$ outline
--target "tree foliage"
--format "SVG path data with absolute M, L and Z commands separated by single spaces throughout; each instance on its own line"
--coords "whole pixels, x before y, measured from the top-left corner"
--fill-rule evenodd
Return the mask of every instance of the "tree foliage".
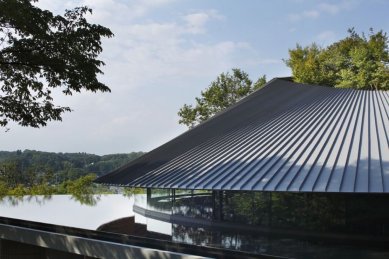
M 95 185 L 93 182 L 97 175 L 101 175 L 109 172 L 142 155 L 142 152 L 134 152 L 127 154 L 116 154 L 101 156 L 83 153 L 54 153 L 26 150 L 23 152 L 19 150 L 14 152 L 0 151 L 0 198 L 9 195 L 21 196 L 26 195 L 72 194 L 75 199 L 83 203 L 93 204 L 95 198 L 93 194 L 105 193 L 110 191 L 106 187 Z
M 43 10 L 33 5 L 34 0 L 1 0 L 0 5 L 0 126 L 6 126 L 10 121 L 14 121 L 23 126 L 29 126 L 36 127 L 45 126 L 49 120 L 61 120 L 62 113 L 70 111 L 70 107 L 58 106 L 54 103 L 52 91 L 57 88 L 64 94 L 68 95 L 85 90 L 94 92 L 99 91 L 105 92 L 111 90 L 97 79 L 97 75 L 102 73 L 100 67 L 104 65 L 103 61 L 97 59 L 98 55 L 102 51 L 101 42 L 101 37 L 113 37 L 112 33 L 108 28 L 87 22 L 85 15 L 92 12 L 88 7 L 78 7 L 72 10 L 67 10 L 63 16 L 54 14 L 47 10 Z
M 180 117 L 179 123 L 187 126 L 192 127 L 208 119 L 217 113 L 225 109 L 262 86 L 266 83 L 266 77 L 262 76 L 254 83 L 250 80 L 248 74 L 241 70 L 236 68 L 231 70 L 233 72 L 222 73 L 213 81 L 207 89 L 201 92 L 201 97 L 195 97 L 196 104 L 194 106 L 185 104 L 179 111 L 178 114 Z
M 61 160 L 64 157 L 60 155 L 50 157 L 48 161 L 55 159 L 59 160 L 57 165 L 66 164 L 62 170 L 55 170 L 52 168 L 40 158 L 46 155 L 55 154 L 53 153 L 30 151 L 25 151 L 18 154 L 17 157 L 12 156 L 8 156 L 7 159 L 2 161 L 4 154 L 15 153 L 2 151 L 0 154 L 0 198 L 7 195 L 23 196 L 24 195 L 41 195 L 64 194 L 72 194 L 74 198 L 82 202 L 86 202 L 92 198 L 93 194 L 110 192 L 107 188 L 94 184 L 93 181 L 96 177 L 96 173 L 92 173 L 89 169 L 91 164 L 87 163 L 87 156 L 93 156 L 93 159 L 100 158 L 99 156 L 86 154 L 68 154 L 73 158 L 73 162 Z M 118 165 L 110 169 L 112 170 L 120 166 L 134 158 L 138 153 L 132 153 L 125 156 L 125 154 L 118 154 L 119 158 L 123 158 Z M 82 168 L 74 168 L 73 165 L 82 163 Z M 107 155 L 114 160 L 118 158 L 114 155 Z M 116 164 L 118 160 L 113 163 Z
M 389 89 L 389 57 L 388 38 L 387 34 L 382 31 L 376 33 L 371 29 L 368 38 L 364 34 L 360 35 L 351 28 L 347 37 L 323 49 L 314 43 L 309 46 L 303 47 L 299 45 L 294 49 L 289 50 L 289 58 L 285 63 L 291 68 L 293 77 L 296 82 L 324 85 L 336 87 L 343 87 L 361 89 Z
M 99 176 L 107 173 L 119 167 L 144 154 L 143 152 L 134 152 L 126 154 L 114 154 L 101 156 L 92 154 L 82 153 L 61 153 L 45 152 L 30 150 L 19 150 L 14 152 L 4 151 L 0 151 L 0 176 L 3 171 L 3 178 L 13 186 L 18 184 L 31 185 L 36 185 L 42 182 L 46 182 L 54 184 L 68 180 L 74 180 L 89 173 L 93 173 Z

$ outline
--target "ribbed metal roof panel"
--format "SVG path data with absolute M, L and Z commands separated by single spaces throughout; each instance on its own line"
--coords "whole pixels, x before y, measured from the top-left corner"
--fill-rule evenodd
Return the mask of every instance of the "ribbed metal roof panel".
M 267 118 L 254 113 L 249 122 L 207 140 L 175 157 L 163 165 L 131 181 L 128 185 L 137 187 L 230 190 L 281 191 L 306 192 L 359 192 L 389 193 L 389 94 L 384 91 L 371 91 L 309 86 L 308 93 L 302 99 Z M 285 82 L 290 91 L 283 93 L 288 94 L 299 91 L 303 85 Z M 275 95 L 274 105 L 282 105 Z M 245 113 L 245 109 L 241 107 L 241 112 Z M 262 107 L 258 102 L 258 110 Z M 272 88 L 271 84 L 266 88 Z

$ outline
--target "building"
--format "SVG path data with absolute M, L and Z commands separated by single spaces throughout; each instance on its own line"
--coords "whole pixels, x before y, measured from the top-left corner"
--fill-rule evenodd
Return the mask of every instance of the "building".
M 133 206 L 141 221 L 147 218 L 172 223 L 173 242 L 194 242 L 252 252 L 297 257 L 308 251 L 338 257 L 345 254 L 351 256 L 358 255 L 363 257 L 388 256 L 389 222 L 389 92 L 342 89 L 294 83 L 286 79 L 273 79 L 264 87 L 219 114 L 119 169 L 98 179 L 98 183 L 120 186 L 144 188 L 148 191 L 146 201 L 139 201 Z
M 34 258 L 38 259 L 65 258 L 257 258 L 291 257 L 298 258 L 389 258 L 389 92 L 341 89 L 293 83 L 287 79 L 274 79 L 263 88 L 255 92 L 227 110 L 119 169 L 98 179 L 99 183 L 120 186 L 143 188 L 146 192 L 132 196 L 130 200 L 120 195 L 104 196 L 102 205 L 89 209 L 74 203 L 73 198 L 65 196 L 41 197 L 31 203 L 31 197 L 9 197 L 9 202 L 0 202 L 0 258 Z M 13 210 L 12 203 L 24 203 Z

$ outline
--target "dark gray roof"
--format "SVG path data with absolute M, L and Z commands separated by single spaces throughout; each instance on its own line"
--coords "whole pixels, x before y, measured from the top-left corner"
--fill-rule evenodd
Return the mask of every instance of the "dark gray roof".
M 98 179 L 100 183 L 141 187 L 199 189 L 316 192 L 366 192 L 389 193 L 389 93 L 385 91 L 367 91 L 316 86 L 295 83 L 280 79 L 274 79 L 263 88 L 255 92 L 227 110 L 118 170 Z

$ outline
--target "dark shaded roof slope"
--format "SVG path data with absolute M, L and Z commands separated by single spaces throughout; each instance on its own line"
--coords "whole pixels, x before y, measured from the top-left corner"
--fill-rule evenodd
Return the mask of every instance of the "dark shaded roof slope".
M 157 188 L 213 189 L 224 190 L 291 191 L 314 192 L 389 192 L 389 93 L 384 91 L 366 91 L 315 86 L 294 83 L 286 80 L 275 79 L 262 88 L 213 118 L 152 151 L 122 168 L 98 179 L 98 183 Z

